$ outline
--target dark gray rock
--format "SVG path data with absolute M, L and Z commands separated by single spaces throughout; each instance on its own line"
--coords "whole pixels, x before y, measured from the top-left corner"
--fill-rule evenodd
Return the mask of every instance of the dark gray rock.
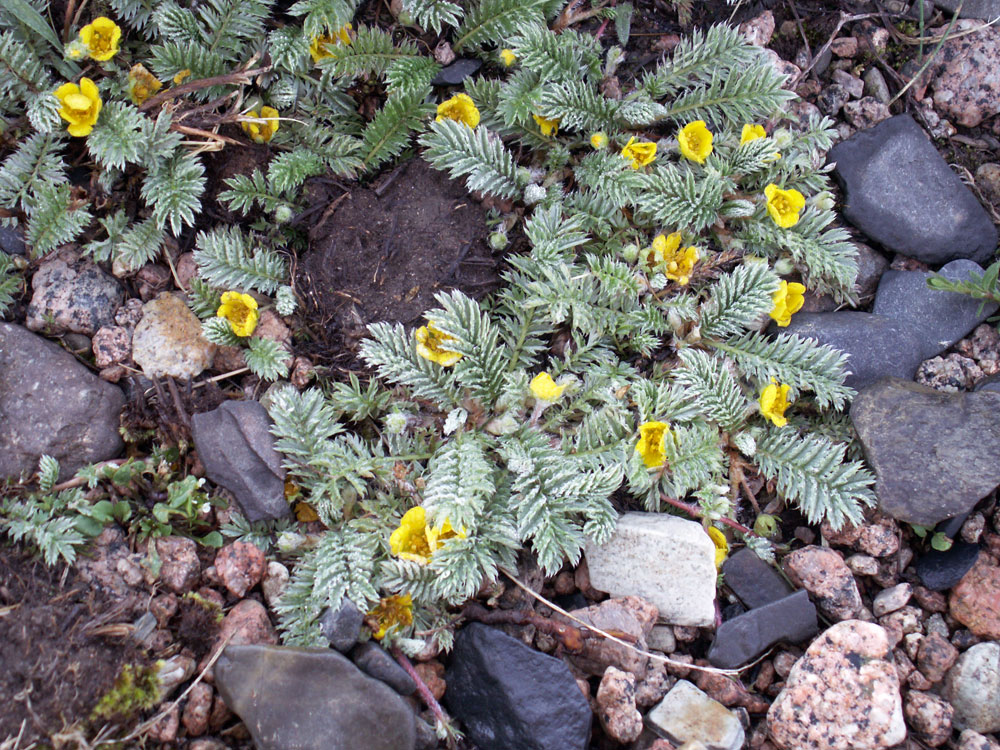
M 416 683 L 388 652 L 376 643 L 369 641 L 357 645 L 351 654 L 351 658 L 357 667 L 372 677 L 385 683 L 404 696 L 412 694 L 416 689 Z
M 1000 17 L 1000 0 L 964 0 L 959 16 L 963 18 L 990 20 Z M 958 8 L 961 0 L 934 0 L 935 5 L 952 13 Z
M 923 348 L 921 354 L 922 359 L 932 358 L 954 344 L 997 310 L 1000 306 L 995 303 L 985 304 L 967 295 L 932 289 L 926 285 L 933 273 L 890 269 L 883 273 L 871 312 L 910 324 L 922 332 Z M 983 268 L 971 260 L 959 259 L 948 263 L 940 269 L 939 274 L 952 281 L 964 281 L 974 274 L 982 275 Z
M 868 304 L 873 299 L 882 275 L 889 266 L 889 262 L 883 254 L 863 243 L 857 242 L 855 244 L 858 250 L 858 271 L 854 287 L 854 291 L 857 296 L 859 305 L 863 306 Z
M 126 401 L 119 388 L 98 378 L 68 352 L 19 326 L 0 322 L 0 478 L 35 472 L 40 455 L 48 454 L 60 461 L 60 480 L 66 480 L 84 465 L 117 457 L 124 444 L 118 431 L 120 415 Z
M 922 342 L 920 333 L 911 326 L 900 321 L 859 311 L 840 311 L 834 312 L 794 315 L 788 328 L 778 329 L 772 326 L 771 331 L 779 330 L 806 338 L 811 338 L 840 350 L 849 356 L 846 368 L 851 372 L 844 381 L 849 387 L 860 389 L 882 378 L 891 376 L 912 380 L 922 360 L 921 353 Z
M 978 558 L 980 550 L 980 545 L 957 541 L 946 551 L 931 550 L 916 560 L 914 567 L 917 575 L 921 582 L 926 588 L 937 591 L 943 591 L 954 587 L 974 565 Z
M 852 421 L 877 480 L 875 489 L 881 511 L 899 520 L 930 527 L 947 518 L 966 512 L 1000 483 L 1000 394 L 988 392 L 942 393 L 917 384 L 888 378 L 861 391 L 854 400 L 850 412 Z
M 23 235 L 23 231 L 18 227 L 0 226 L 0 250 L 10 255 L 25 255 L 27 250 Z
M 950 168 L 910 115 L 897 115 L 836 145 L 828 153 L 828 160 L 837 163 L 833 173 L 847 193 L 843 215 L 870 238 L 890 249 L 929 264 L 938 265 L 960 258 L 967 258 L 982 264 L 987 263 L 997 249 L 997 230 L 987 213 L 954 171 Z
M 100 327 L 113 325 L 116 311 L 124 300 L 124 291 L 117 280 L 89 261 L 77 261 L 69 263 L 58 256 L 44 262 L 32 278 L 33 295 L 26 311 L 25 327 L 33 331 L 45 331 L 53 334 L 71 332 L 92 336 Z
M 749 548 L 743 548 L 731 556 L 723 563 L 722 570 L 725 583 L 750 610 L 784 598 L 791 594 L 793 590 L 774 567 L 763 560 Z
M 477 72 L 483 63 L 478 59 L 459 59 L 451 64 L 441 69 L 432 81 L 432 84 L 441 86 L 450 85 L 457 85 L 462 83 L 464 79 Z
M 345 597 L 337 609 L 329 608 L 325 609 L 318 620 L 322 632 L 332 647 L 345 654 L 356 644 L 365 615 L 357 608 L 351 600 Z
M 458 633 L 450 667 L 446 674 L 447 688 L 444 699 L 451 713 L 461 721 L 469 739 L 481 750 L 584 750 L 588 744 L 592 718 L 590 708 L 567 665 L 563 661 L 534 650 L 501 631 L 473 622 Z
M 974 391 L 984 391 L 1000 393 L 1000 372 L 979 382 L 975 387 Z
M 250 521 L 278 518 L 289 514 L 290 510 L 284 494 L 284 482 L 285 472 L 281 464 L 281 457 L 274 447 L 274 439 L 268 430 L 271 423 L 266 411 L 257 401 L 228 401 L 213 411 L 195 414 L 192 419 L 192 436 L 199 456 L 205 468 L 208 478 L 232 492 L 244 516 Z
M 751 661 L 779 642 L 798 643 L 810 638 L 818 632 L 816 608 L 809 598 L 807 591 L 801 590 L 724 622 L 718 629 L 706 659 L 714 666 L 727 669 L 739 667 Z
M 365 675 L 339 652 L 326 649 L 304 649 L 259 645 L 229 645 L 214 666 L 215 683 L 226 705 L 241 717 L 259 750 L 413 750 L 415 746 L 415 716 L 408 704 L 388 686 Z

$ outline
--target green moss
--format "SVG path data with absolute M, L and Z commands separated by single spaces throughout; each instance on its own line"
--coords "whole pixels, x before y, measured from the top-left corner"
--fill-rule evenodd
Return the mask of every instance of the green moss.
M 113 686 L 98 702 L 91 715 L 91 720 L 130 717 L 140 711 L 153 707 L 160 701 L 161 695 L 158 673 L 162 661 L 148 666 L 129 664 L 123 666 Z

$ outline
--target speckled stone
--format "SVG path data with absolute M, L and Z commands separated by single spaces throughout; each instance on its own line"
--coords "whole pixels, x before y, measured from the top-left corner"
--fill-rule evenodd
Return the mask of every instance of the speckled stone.
M 662 737 L 680 747 L 686 742 L 698 742 L 710 750 L 739 750 L 743 745 L 745 734 L 740 722 L 736 715 L 687 680 L 679 680 L 666 696 L 646 717 L 646 725 Z
M 961 36 L 950 38 L 943 44 L 929 71 L 935 77 L 932 83 L 935 109 L 942 115 L 965 127 L 976 127 L 985 119 L 1000 112 L 1000 70 L 996 64 L 1000 51 L 1000 32 L 994 27 L 987 27 L 975 20 L 961 20 L 955 24 L 953 32 Z M 960 34 L 975 28 L 976 34 Z
M 767 726 L 774 744 L 783 750 L 851 750 L 887 748 L 904 741 L 906 734 L 897 674 L 889 658 L 889 645 L 884 630 L 877 625 L 856 620 L 849 620 L 834 625 L 815 640 L 791 670 L 784 688 L 775 700 L 767 714 Z
M 828 548 L 812 545 L 795 551 L 787 556 L 783 563 L 783 568 L 793 583 L 804 588 L 815 597 L 820 611 L 832 620 L 846 620 L 856 615 L 862 607 L 862 601 L 853 574 L 841 557 L 834 551 Z
M 92 336 L 100 327 L 114 323 L 115 312 L 124 298 L 123 290 L 118 282 L 95 265 L 86 261 L 69 262 L 57 257 L 42 264 L 32 278 L 33 295 L 27 310 L 25 326 L 31 331 L 46 331 L 53 334 L 71 332 Z
M 980 555 L 976 563 L 954 588 L 949 599 L 950 614 L 977 636 L 994 640 L 1000 639 L 1000 568 L 992 557 L 984 553 Z
M 635 741 L 643 730 L 643 719 L 636 707 L 635 694 L 635 676 L 609 665 L 602 678 L 596 696 L 597 713 L 599 720 L 607 735 L 619 743 L 627 743 Z
M 588 607 L 570 611 L 573 616 L 584 623 L 608 632 L 613 631 L 621 633 L 640 651 L 647 649 L 647 639 L 657 618 L 657 612 L 655 607 L 638 597 L 625 597 L 603 601 Z M 596 676 L 603 674 L 608 666 L 612 665 L 634 674 L 640 679 L 646 674 L 647 658 L 633 649 L 603 638 L 586 639 L 582 650 L 567 657 L 572 664 L 585 673 Z M 565 620 L 564 616 L 556 615 L 554 619 Z
M 260 582 L 263 576 L 266 562 L 264 552 L 254 544 L 240 541 L 236 541 L 223 547 L 216 553 L 215 564 L 216 570 L 227 590 L 237 598 L 242 598 L 246 593 Z
M 904 713 L 907 722 L 919 740 L 933 748 L 943 744 L 950 738 L 952 731 L 953 707 L 938 696 L 928 693 L 915 690 L 910 690 L 907 695 L 904 704 Z
M 944 695 L 951 703 L 955 710 L 953 720 L 955 727 L 959 729 L 970 729 L 982 733 L 1000 732 L 1000 690 L 1000 644 L 993 642 L 976 644 L 961 655 L 946 677 Z
M 714 545 L 699 523 L 664 514 L 630 512 L 621 516 L 613 536 L 603 545 L 588 544 L 585 550 L 592 587 L 616 596 L 638 596 L 650 602 L 658 609 L 661 620 L 671 624 L 702 627 L 714 624 L 716 576 Z
M 203 337 L 201 323 L 180 298 L 173 294 L 164 292 L 143 306 L 143 318 L 136 327 L 133 337 L 133 358 L 148 377 L 170 376 L 185 379 L 193 378 L 211 365 L 216 346 Z

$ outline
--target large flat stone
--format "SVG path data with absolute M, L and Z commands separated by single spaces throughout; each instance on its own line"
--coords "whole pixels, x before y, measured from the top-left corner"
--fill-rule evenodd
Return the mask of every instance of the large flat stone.
M 805 338 L 810 338 L 848 354 L 846 385 L 855 389 L 861 389 L 885 377 L 898 377 L 912 381 L 923 358 L 921 354 L 924 345 L 922 333 L 910 324 L 883 316 L 857 311 L 839 311 L 813 314 L 800 313 L 792 317 L 791 324 L 783 331 Z
M 754 609 L 724 622 L 718 629 L 711 647 L 707 655 L 708 661 L 714 666 L 727 669 L 741 666 L 750 662 L 778 642 L 798 643 L 810 638 L 818 632 L 816 608 L 809 599 L 808 591 L 799 591 L 784 598 Z
M 852 404 L 850 416 L 877 480 L 875 490 L 881 510 L 899 520 L 931 527 L 940 521 L 969 510 L 1000 483 L 1000 394 L 988 391 L 965 393 L 943 393 L 912 383 L 890 378 L 861 391 Z
M 409 705 L 388 686 L 365 675 L 338 651 L 323 649 L 298 649 L 274 646 L 249 645 L 235 646 L 229 645 L 214 666 L 215 683 L 227 706 L 241 717 L 259 750 L 412 750 L 415 746 L 415 715 Z
M 664 514 L 631 512 L 621 516 L 613 536 L 603 545 L 588 544 L 585 550 L 592 587 L 616 596 L 639 596 L 657 607 L 661 620 L 671 624 L 702 627 L 714 624 L 716 575 L 714 544 L 699 523 Z
M 100 379 L 68 352 L 18 325 L 0 322 L 0 468 L 0 478 L 35 472 L 41 455 L 48 454 L 60 461 L 60 480 L 67 479 L 84 465 L 116 457 L 122 451 L 123 443 L 118 431 L 120 415 L 125 403 L 124 395 L 118 387 Z
M 935 5 L 952 13 L 961 6 L 959 17 L 964 18 L 990 20 L 1000 17 L 1000 0 L 954 0 L 934 0 Z
M 957 175 L 947 164 L 910 115 L 897 115 L 836 145 L 828 153 L 828 160 L 836 163 L 834 174 L 846 192 L 843 215 L 871 239 L 892 250 L 933 265 L 940 265 L 959 258 L 967 258 L 982 264 L 987 264 L 997 248 L 997 230 L 987 213 Z
M 192 437 L 208 478 L 232 492 L 245 517 L 250 521 L 277 518 L 289 514 L 290 510 L 284 494 L 284 482 L 285 472 L 281 462 L 281 455 L 274 449 L 274 439 L 269 430 L 271 422 L 266 410 L 257 401 L 227 401 L 213 411 L 195 414 L 192 419 Z
M 458 633 L 446 679 L 447 687 L 444 699 L 449 710 L 460 722 L 469 739 L 481 750 L 583 750 L 588 746 L 592 716 L 590 708 L 567 665 L 563 661 L 529 648 L 519 641 L 496 629 L 473 622 Z

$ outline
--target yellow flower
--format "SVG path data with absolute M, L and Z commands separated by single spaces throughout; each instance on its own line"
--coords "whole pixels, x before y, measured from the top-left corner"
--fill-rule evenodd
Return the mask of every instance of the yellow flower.
M 418 355 L 444 367 L 450 367 L 460 360 L 463 355 L 461 353 L 446 350 L 441 347 L 442 343 L 455 340 L 455 338 L 441 331 L 432 322 L 415 330 L 416 350 Z
M 434 552 L 444 546 L 444 542 L 452 538 L 466 538 L 464 529 L 455 530 L 447 518 L 436 527 L 427 527 L 425 509 L 421 506 L 416 506 L 405 513 L 397 529 L 390 534 L 390 550 L 394 556 L 424 565 L 428 564 Z
M 279 114 L 277 110 L 268 106 L 262 106 L 259 117 L 256 110 L 251 110 L 247 113 L 246 118 L 252 118 L 257 121 L 244 120 L 240 123 L 242 127 L 255 143 L 262 144 L 270 141 L 279 128 Z
M 712 152 L 713 134 L 707 129 L 706 124 L 702 119 L 687 124 L 678 134 L 678 141 L 680 150 L 683 156 L 702 165 Z
M 759 400 L 760 412 L 766 419 L 770 419 L 776 427 L 781 427 L 787 425 L 787 418 L 783 415 L 789 405 L 787 398 L 790 386 L 786 384 L 779 385 L 773 378 L 771 383 L 764 388 Z
M 367 613 L 369 624 L 373 631 L 373 638 L 381 640 L 392 626 L 408 627 L 413 623 L 412 606 L 412 598 L 410 594 L 383 597 L 375 607 Z
M 54 93 L 62 105 L 57 113 L 69 124 L 67 128 L 70 135 L 76 137 L 82 137 L 87 135 L 91 132 L 101 110 L 102 102 L 96 85 L 90 78 L 82 77 L 79 84 L 67 83 L 60 86 Z
M 779 227 L 786 228 L 794 226 L 799 220 L 799 214 L 805 206 L 805 197 L 796 189 L 782 190 L 772 183 L 766 186 L 764 191 L 767 202 L 766 207 L 770 216 Z
M 535 114 L 532 115 L 535 122 L 539 125 L 542 135 L 546 136 L 555 135 L 558 133 L 558 126 L 561 118 L 552 119 L 548 119 Z
M 790 323 L 791 316 L 803 307 L 805 287 L 802 283 L 782 281 L 779 288 L 772 297 L 774 307 L 769 314 L 776 322 L 779 327 L 787 327 Z
M 108 18 L 102 16 L 82 28 L 79 33 L 79 37 L 87 49 L 89 57 L 98 61 L 108 61 L 118 53 L 122 32 L 120 27 Z
M 763 126 L 755 124 L 746 124 L 742 126 L 740 145 L 742 145 L 750 141 L 766 137 L 766 132 Z
M 470 128 L 476 128 L 480 121 L 480 114 L 472 99 L 464 93 L 460 93 L 439 104 L 437 110 L 436 122 L 440 122 L 445 119 L 449 119 L 466 124 Z
M 594 133 L 590 137 L 590 145 L 596 150 L 602 150 L 608 146 L 608 136 L 603 132 L 599 131 Z
M 217 312 L 217 316 L 228 320 L 233 331 L 237 336 L 246 337 L 252 334 L 258 322 L 257 302 L 252 296 L 234 291 L 227 291 L 222 294 L 220 307 Z
M 552 402 L 556 401 L 562 394 L 567 385 L 557 385 L 552 378 L 547 372 L 542 372 L 535 376 L 530 383 L 530 388 L 536 399 Z
M 185 69 L 180 71 L 174 76 L 172 80 L 175 85 L 180 85 L 185 78 L 189 77 L 193 72 L 189 69 Z
M 349 22 L 332 34 L 319 36 L 312 39 L 309 50 L 314 63 L 324 58 L 332 56 L 332 53 L 327 49 L 326 45 L 331 45 L 342 44 L 346 46 L 352 43 L 350 33 L 353 27 Z
M 511 67 L 515 62 L 517 58 L 513 51 L 506 48 L 500 51 L 500 56 L 503 62 L 506 67 Z
M 729 549 L 728 542 L 724 533 L 719 529 L 715 527 L 710 527 L 706 530 L 715 547 L 715 563 L 717 570 L 720 569 L 722 564 L 727 558 Z
M 296 519 L 300 522 L 306 523 L 310 522 L 319 521 L 319 516 L 313 507 L 307 503 L 299 501 L 295 506 L 295 511 Z
M 651 163 L 655 158 L 657 147 L 655 143 L 647 142 L 636 142 L 633 136 L 628 142 L 621 152 L 622 158 L 631 159 L 631 167 L 636 170 Z
M 635 450 L 640 454 L 647 468 L 658 468 L 666 462 L 665 445 L 666 436 L 670 426 L 664 422 L 653 421 L 640 424 L 640 439 Z
M 425 565 L 429 563 L 432 551 L 427 536 L 425 509 L 421 506 L 415 506 L 406 512 L 400 522 L 400 526 L 390 534 L 390 549 L 392 554 L 397 557 Z
M 690 246 L 680 249 L 681 237 L 680 232 L 674 232 L 667 236 L 657 235 L 653 240 L 651 249 L 647 256 L 647 262 L 652 270 L 661 269 L 666 277 L 682 285 L 689 283 L 693 268 L 699 257 L 698 248 Z
M 130 70 L 128 76 L 128 89 L 130 97 L 137 106 L 142 104 L 151 96 L 157 93 L 163 84 L 149 71 L 140 63 L 133 66 Z

